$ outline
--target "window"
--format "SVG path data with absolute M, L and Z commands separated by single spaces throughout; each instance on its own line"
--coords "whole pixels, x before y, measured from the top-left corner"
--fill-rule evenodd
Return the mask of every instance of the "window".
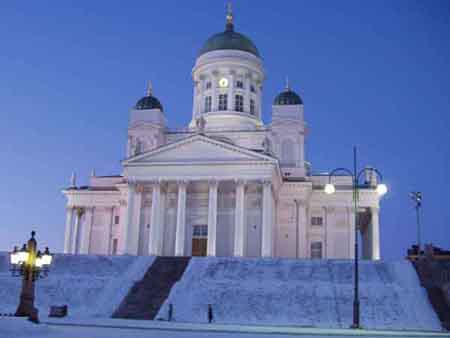
M 212 100 L 211 96 L 206 96 L 205 99 L 205 107 L 204 111 L 207 112 L 211 112 L 212 104 Z
M 254 85 L 252 85 L 254 84 L 250 85 L 250 91 L 254 93 L 256 92 L 256 89 Z
M 255 104 L 255 100 L 251 99 L 250 100 L 250 113 L 251 115 L 255 115 L 256 109 Z
M 283 166 L 294 167 L 295 165 L 294 144 L 290 139 L 285 139 L 282 141 L 281 148 L 281 163 Z
M 209 80 L 207 83 L 206 81 L 206 86 L 205 86 L 207 90 L 210 89 L 211 89 L 212 85 L 212 84 Z
M 207 237 L 208 232 L 207 229 L 207 225 L 194 225 L 193 228 L 193 237 L 198 238 L 202 238 Z
M 228 109 L 227 105 L 228 97 L 227 99 L 227 94 L 219 94 L 218 101 L 219 99 L 218 106 L 219 111 L 223 111 Z
M 311 258 L 314 259 L 321 259 L 322 257 L 322 242 L 312 242 L 311 245 Z
M 113 239 L 112 248 L 112 254 L 115 255 L 117 254 L 118 244 L 118 239 L 116 238 Z
M 242 112 L 243 112 L 244 108 L 243 110 L 244 103 L 244 99 L 242 95 L 235 95 L 235 111 Z
M 236 82 L 236 87 L 242 89 L 243 87 L 243 82 L 239 80 Z
M 311 218 L 311 225 L 316 226 L 322 226 L 323 224 L 323 217 L 314 216 L 312 217 Z
M 120 220 L 120 218 L 117 214 L 114 218 L 114 223 L 115 225 L 119 224 Z

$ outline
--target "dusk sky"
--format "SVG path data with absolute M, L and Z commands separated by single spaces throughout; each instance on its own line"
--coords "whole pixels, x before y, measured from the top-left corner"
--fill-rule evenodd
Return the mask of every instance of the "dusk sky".
M 71 172 L 76 171 L 79 184 L 86 184 L 92 168 L 99 175 L 121 174 L 120 160 L 124 159 L 129 110 L 144 93 L 147 80 L 152 80 L 155 95 L 162 101 L 170 127 L 182 127 L 190 121 L 192 109 L 192 88 L 191 71 L 199 49 L 209 36 L 224 29 L 226 1 L 112 1 L 63 1 L 1 2 L 0 7 L 0 137 L 2 146 L 0 172 L 2 179 L 0 194 L 0 251 L 9 250 L 27 240 L 32 229 L 36 230 L 39 244 L 57 252 L 62 252 L 65 226 L 65 200 L 60 190 L 68 186 Z M 267 77 L 263 89 L 263 114 L 265 122 L 270 122 L 271 101 L 284 88 L 284 79 L 288 75 L 292 86 L 303 98 L 309 131 L 305 154 L 315 173 L 352 165 L 352 145 L 358 145 L 360 167 L 371 164 L 381 171 L 390 190 L 381 203 L 381 256 L 387 259 L 399 259 L 416 240 L 415 210 L 408 195 L 411 190 L 423 191 L 423 240 L 450 249 L 450 209 L 447 194 L 450 187 L 450 1 L 429 1 L 263 1 L 235 0 L 233 5 L 236 30 L 250 37 L 262 55 Z

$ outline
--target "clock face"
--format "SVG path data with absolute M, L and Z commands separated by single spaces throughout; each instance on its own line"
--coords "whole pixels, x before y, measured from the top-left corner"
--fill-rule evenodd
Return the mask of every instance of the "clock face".
M 219 81 L 219 86 L 223 88 L 223 87 L 227 87 L 228 85 L 228 80 L 225 78 L 221 78 Z

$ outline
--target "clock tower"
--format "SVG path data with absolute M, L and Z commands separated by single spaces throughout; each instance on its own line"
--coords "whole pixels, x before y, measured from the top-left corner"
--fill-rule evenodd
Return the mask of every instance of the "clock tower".
M 200 51 L 193 68 L 192 75 L 194 84 L 193 113 L 190 127 L 195 128 L 197 119 L 204 118 L 206 130 L 253 130 L 262 125 L 261 116 L 261 105 L 262 85 L 265 77 L 261 58 L 256 47 L 250 39 L 234 30 L 232 8 L 228 8 L 225 30 L 210 37 L 204 44 Z

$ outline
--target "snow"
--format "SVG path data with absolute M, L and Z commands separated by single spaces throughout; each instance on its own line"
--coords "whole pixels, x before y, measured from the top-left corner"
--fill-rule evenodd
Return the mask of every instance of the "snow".
M 205 323 L 207 319 L 207 306 L 211 303 L 215 323 L 290 325 L 316 327 L 348 328 L 352 321 L 353 283 L 353 260 L 304 260 L 245 258 L 227 258 L 209 257 L 207 258 L 193 258 L 181 280 L 173 287 L 169 296 L 156 317 L 167 318 L 169 304 L 173 304 L 173 321 Z M 408 261 L 392 262 L 362 261 L 360 265 L 360 282 L 361 322 L 363 327 L 374 329 L 397 329 L 440 330 L 441 325 L 427 298 L 426 291 L 422 288 L 412 265 Z
M 36 293 L 35 304 L 39 311 L 40 315 L 47 315 L 51 305 L 68 305 L 70 316 L 85 317 L 109 317 L 117 307 L 135 282 L 141 279 L 153 261 L 155 257 L 121 256 L 65 255 L 54 255 L 54 262 L 51 267 L 48 277 L 36 281 Z M 11 276 L 8 262 L 9 256 L 5 253 L 0 253 L 0 313 L 14 313 L 18 304 L 21 285 L 21 278 Z

